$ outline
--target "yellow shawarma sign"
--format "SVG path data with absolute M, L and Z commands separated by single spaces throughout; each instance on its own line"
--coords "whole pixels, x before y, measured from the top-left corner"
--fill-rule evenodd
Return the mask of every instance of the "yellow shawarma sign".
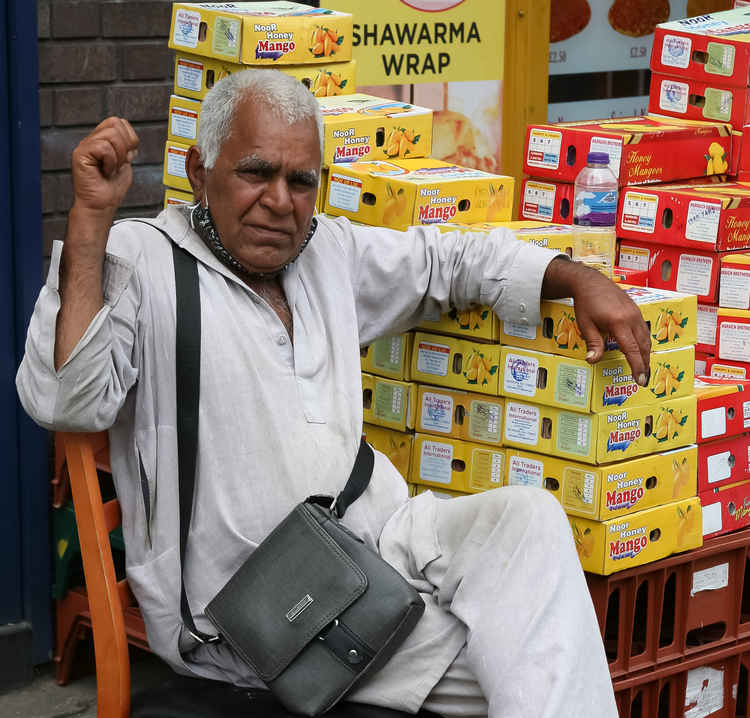
M 358 61 L 357 80 L 359 85 L 384 85 L 466 81 L 499 80 L 503 78 L 505 35 L 505 2 L 500 0 L 323 0 L 322 5 L 327 8 L 348 12 L 354 16 L 353 38 L 353 52 Z

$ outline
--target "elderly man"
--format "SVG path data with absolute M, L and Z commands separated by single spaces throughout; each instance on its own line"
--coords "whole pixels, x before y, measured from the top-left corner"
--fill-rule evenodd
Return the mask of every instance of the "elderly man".
M 107 118 L 73 152 L 74 197 L 65 242 L 54 246 L 50 271 L 33 316 L 17 384 L 23 407 L 44 427 L 67 430 L 109 430 L 113 472 L 123 512 L 128 578 L 145 617 L 150 644 L 176 671 L 250 686 L 259 682 L 227 643 L 199 644 L 184 628 L 181 620 L 175 386 L 175 288 L 170 240 L 197 258 L 202 306 L 200 426 L 194 507 L 183 572 L 187 596 L 199 631 L 214 632 L 203 608 L 275 525 L 306 495 L 339 493 L 355 459 L 362 429 L 359 346 L 416 325 L 425 314 L 478 303 L 490 305 L 502 319 L 539 323 L 539 297 L 573 296 L 592 362 L 602 355 L 601 333 L 615 335 L 642 384 L 648 370 L 649 336 L 638 311 L 624 293 L 598 273 L 550 252 L 518 242 L 501 230 L 482 238 L 419 227 L 405 234 L 313 215 L 321 162 L 322 124 L 316 100 L 300 84 L 278 72 L 247 70 L 222 80 L 205 98 L 197 147 L 190 148 L 186 164 L 196 203 L 184 209 L 168 208 L 151 223 L 112 220 L 129 186 L 138 139 L 126 120 Z M 415 712 L 423 705 L 444 715 L 538 718 L 577 716 L 613 717 L 617 714 L 598 627 L 566 519 L 557 502 L 545 491 L 512 487 L 444 502 L 427 493 L 409 500 L 404 481 L 384 456 L 377 453 L 369 488 L 348 510 L 344 521 L 423 593 L 427 606 L 423 618 L 388 664 L 348 698 Z

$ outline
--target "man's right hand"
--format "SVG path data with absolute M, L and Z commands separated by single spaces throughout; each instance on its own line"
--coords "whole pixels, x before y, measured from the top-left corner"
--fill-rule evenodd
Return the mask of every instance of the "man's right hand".
M 109 117 L 97 126 L 93 132 L 83 139 L 73 152 L 72 161 L 72 170 L 74 186 L 74 208 L 76 212 L 100 218 L 110 225 L 116 212 L 123 200 L 132 182 L 132 173 L 131 162 L 137 152 L 138 138 L 129 121 L 116 117 Z

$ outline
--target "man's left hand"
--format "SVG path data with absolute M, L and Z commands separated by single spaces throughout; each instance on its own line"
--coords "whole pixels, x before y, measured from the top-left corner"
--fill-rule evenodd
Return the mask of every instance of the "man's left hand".
M 641 386 L 648 385 L 651 344 L 650 332 L 637 306 L 620 287 L 596 270 L 577 262 L 570 261 L 561 257 L 552 260 L 546 271 L 542 288 L 542 299 L 573 297 L 577 322 L 588 349 L 586 359 L 590 364 L 600 360 L 604 352 L 604 338 L 610 336 L 614 338 L 627 360 L 632 370 L 634 379 Z

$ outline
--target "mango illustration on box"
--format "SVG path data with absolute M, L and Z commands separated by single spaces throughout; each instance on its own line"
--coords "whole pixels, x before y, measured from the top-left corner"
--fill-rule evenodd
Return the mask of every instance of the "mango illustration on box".
M 312 34 L 310 51 L 314 57 L 328 57 L 334 54 L 345 38 L 343 35 L 339 35 L 335 29 L 320 26 L 316 26 Z
M 480 307 L 462 311 L 452 308 L 448 316 L 455 321 L 461 330 L 472 330 L 477 329 L 481 326 L 481 322 L 485 321 L 489 316 L 491 310 L 487 307 Z
M 590 528 L 587 528 L 582 531 L 575 522 L 571 522 L 574 540 L 577 552 L 581 558 L 588 558 L 592 555 L 594 544 L 594 536 L 592 533 Z
M 691 466 L 687 456 L 684 456 L 681 461 L 675 458 L 672 462 L 673 470 L 673 492 L 672 496 L 675 500 L 680 497 L 683 489 L 691 480 Z
M 679 436 L 681 427 L 687 422 L 687 415 L 681 410 L 676 410 L 669 408 L 663 407 L 656 420 L 654 428 L 655 436 L 657 442 L 670 441 Z
M 407 197 L 404 188 L 400 188 L 394 193 L 393 189 L 388 182 L 385 187 L 386 191 L 386 200 L 383 215 L 383 220 L 386 225 L 390 224 L 398 219 L 408 209 L 407 204 Z
M 488 378 L 496 373 L 498 369 L 498 364 L 490 365 L 482 353 L 475 349 L 468 355 L 466 366 L 469 368 L 462 373 L 466 379 L 468 384 L 485 385 L 488 383 Z
M 344 94 L 343 91 L 348 83 L 346 79 L 342 77 L 341 73 L 323 69 L 319 71 L 312 84 L 311 91 L 315 97 L 329 97 Z
M 555 335 L 555 341 L 560 348 L 579 349 L 585 348 L 585 344 L 574 314 L 563 313 L 563 315 L 559 321 Z
M 708 155 L 704 155 L 707 161 L 706 175 L 721 174 L 725 174 L 728 170 L 727 154 L 725 149 L 719 143 L 713 142 L 708 149 Z
M 673 367 L 669 364 L 664 363 L 660 363 L 656 371 L 653 384 L 651 391 L 657 398 L 668 397 L 672 394 L 678 391 L 680 383 L 684 377 L 685 372 Z
M 681 506 L 677 506 L 676 509 L 678 520 L 678 526 L 676 534 L 676 543 L 679 548 L 686 543 L 686 539 L 691 536 L 695 528 L 697 511 L 693 511 L 693 505 L 689 505 L 683 509 Z
M 418 155 L 415 145 L 419 142 L 421 135 L 416 133 L 413 129 L 408 129 L 404 127 L 395 127 L 389 134 L 386 143 L 386 155 L 389 157 L 405 157 L 410 154 L 413 155 Z
M 661 311 L 658 316 L 656 326 L 656 331 L 652 335 L 659 345 L 668 342 L 672 342 L 681 334 L 680 330 L 685 328 L 689 317 L 683 317 L 680 312 L 676 310 L 667 309 Z

